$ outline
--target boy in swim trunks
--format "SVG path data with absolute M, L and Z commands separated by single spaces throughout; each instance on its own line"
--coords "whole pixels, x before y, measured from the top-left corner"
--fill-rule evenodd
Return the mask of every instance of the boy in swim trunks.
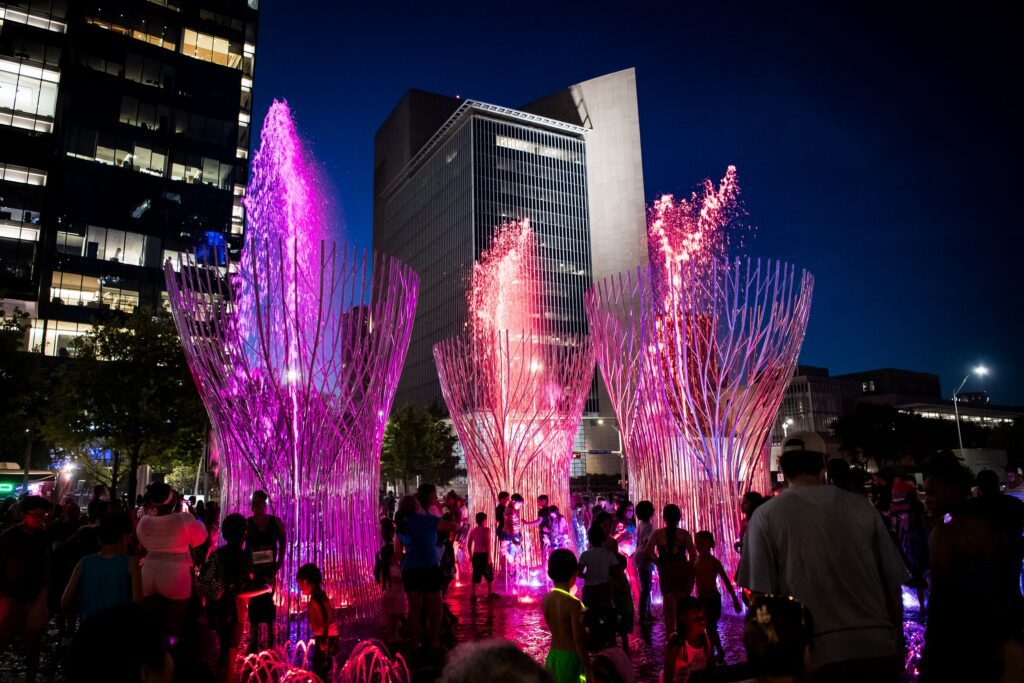
M 724 664 L 724 651 L 718 629 L 718 623 L 722 613 L 722 596 L 718 586 L 719 579 L 731 596 L 734 610 L 737 614 L 741 614 L 741 605 L 733 586 L 722 564 L 712 553 L 715 543 L 711 532 L 704 530 L 697 533 L 695 537 L 697 556 L 694 566 L 697 596 L 704 608 L 707 616 L 707 632 L 710 639 L 712 651 L 717 657 L 718 663 Z
M 576 580 L 578 565 L 575 555 L 567 549 L 556 549 L 548 558 L 548 574 L 555 586 L 544 598 L 542 604 L 545 621 L 552 636 L 551 647 L 545 661 L 545 667 L 551 674 L 556 683 L 579 683 L 591 679 L 590 663 L 584 642 L 583 603 L 570 593 L 570 588 Z

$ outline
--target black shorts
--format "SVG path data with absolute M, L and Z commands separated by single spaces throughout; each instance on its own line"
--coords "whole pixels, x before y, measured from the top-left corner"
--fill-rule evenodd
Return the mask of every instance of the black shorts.
M 274 623 L 276 619 L 276 607 L 272 593 L 267 593 L 251 598 L 248 605 L 248 619 L 250 623 Z
M 484 578 L 489 582 L 493 582 L 493 566 L 490 562 L 489 553 L 473 553 L 471 560 L 472 564 L 472 584 L 479 584 Z
M 440 592 L 445 582 L 439 567 L 421 567 L 402 569 L 402 581 L 405 592 L 424 593 Z
M 703 606 L 706 614 L 708 626 L 716 625 L 720 620 L 722 613 L 722 598 L 720 593 L 713 597 L 700 598 L 700 601 Z

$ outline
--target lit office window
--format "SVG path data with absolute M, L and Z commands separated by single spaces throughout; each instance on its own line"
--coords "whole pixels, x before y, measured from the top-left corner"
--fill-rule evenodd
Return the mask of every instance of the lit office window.
M 86 17 L 85 22 L 91 25 L 169 50 L 176 50 L 176 43 L 166 32 L 166 28 L 158 26 L 156 21 L 152 22 L 152 26 L 147 25 L 147 19 L 135 17 L 128 21 L 122 17 L 117 21 L 108 21 L 100 18 Z
M 13 23 L 20 23 L 30 26 L 60 33 L 65 33 L 67 28 L 65 17 L 65 2 L 48 3 L 44 2 L 32 3 L 31 8 L 6 7 L 0 7 L 0 26 L 6 21 Z
M 81 247 L 80 255 L 86 258 L 120 263 L 137 266 L 146 266 L 145 258 L 148 240 L 156 239 L 141 234 L 89 225 Z M 60 243 L 60 233 L 58 233 L 58 243 Z
M 92 329 L 91 324 L 87 324 L 50 320 L 34 320 L 30 329 L 29 349 L 36 351 L 42 350 L 45 355 L 52 356 L 70 356 L 73 352 L 73 343 L 75 339 L 84 335 Z
M 0 57 L 0 125 L 8 125 L 40 132 L 51 132 L 56 106 L 58 85 L 60 78 L 59 72 L 30 65 L 14 60 Z
M 180 53 L 197 59 L 242 70 L 242 63 L 243 49 L 241 45 L 222 38 L 185 28 Z
M 35 209 L 25 209 L 20 204 L 16 205 L 14 201 L 6 203 L 0 198 L 0 237 L 21 241 L 38 241 L 40 232 L 38 227 L 39 221 L 39 211 Z
M 87 308 L 110 309 L 130 312 L 139 305 L 139 292 L 136 288 L 128 288 L 119 278 L 106 276 L 96 277 L 56 271 L 52 273 L 50 296 L 53 303 L 58 304 L 83 306 Z
M 31 185 L 46 186 L 47 175 L 46 171 L 40 169 L 36 169 L 0 162 L 0 181 L 4 181 Z

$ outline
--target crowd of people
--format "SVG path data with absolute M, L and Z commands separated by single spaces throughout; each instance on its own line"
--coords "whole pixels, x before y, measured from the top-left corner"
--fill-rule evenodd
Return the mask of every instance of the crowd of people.
M 0 542 L 0 653 L 17 637 L 25 657 L 26 681 L 38 678 L 42 638 L 49 624 L 56 624 L 63 677 L 70 681 L 115 680 L 119 681 L 230 680 L 248 620 L 249 653 L 273 646 L 275 613 L 273 596 L 285 550 L 284 525 L 267 511 L 268 496 L 262 491 L 253 492 L 251 517 L 231 513 L 221 521 L 218 503 L 184 499 L 165 483 L 153 483 L 132 511 L 103 486 L 96 486 L 83 520 L 78 502 L 69 497 L 56 507 L 40 496 L 26 496 L 5 512 Z M 323 652 L 330 650 L 327 636 L 334 632 L 332 608 L 323 604 L 316 566 L 300 569 L 299 586 L 311 599 L 310 622 L 315 636 L 322 632 Z M 325 657 L 314 656 L 314 662 L 322 667 Z
M 665 505 L 657 526 L 652 502 L 598 499 L 590 506 L 574 495 L 568 520 L 541 494 L 534 517 L 526 519 L 522 494 L 500 492 L 489 529 L 485 510 L 478 511 L 468 540 L 473 600 L 482 581 L 494 596 L 491 543 L 498 543 L 501 567 L 514 592 L 524 553 L 526 527 L 537 527 L 551 584 L 542 607 L 552 638 L 546 668 L 554 681 L 633 681 L 629 640 L 635 624 L 655 621 L 651 590 L 658 579 L 666 639 L 662 681 L 734 680 L 899 681 L 910 662 L 924 681 L 1024 681 L 1021 585 L 1024 521 L 1024 484 L 1016 470 L 1009 469 L 1005 494 L 994 471 L 973 475 L 950 453 L 939 454 L 926 465 L 921 488 L 916 478 L 882 470 L 867 483 L 843 461 L 827 461 L 822 438 L 808 433 L 787 437 L 779 463 L 786 485 L 767 496 L 752 491 L 743 496 L 736 548 L 740 559 L 733 577 L 716 555 L 714 534 L 702 528 L 691 534 L 677 504 Z M 458 564 L 445 564 L 445 545 L 465 543 L 458 520 L 467 504 L 452 491 L 440 502 L 433 485 L 397 501 L 396 536 L 386 536 L 380 557 L 391 563 L 387 576 L 393 589 L 401 576 L 409 610 L 396 616 L 393 637 L 405 619 L 413 646 L 441 648 L 446 620 L 445 596 Z M 727 668 L 718 625 L 725 597 L 737 615 L 746 610 L 744 637 L 748 662 Z M 904 641 L 904 587 L 908 588 L 927 624 L 925 649 L 908 658 Z
M 742 498 L 735 573 L 722 563 L 710 530 L 689 528 L 678 505 L 667 504 L 659 512 L 651 502 L 573 496 L 566 516 L 542 494 L 528 513 L 521 493 L 500 492 L 492 510 L 425 483 L 413 495 L 381 497 L 380 544 L 375 563 L 388 644 L 414 655 L 417 680 L 498 680 L 627 683 L 637 680 L 630 639 L 636 624 L 654 624 L 657 593 L 665 632 L 661 681 L 899 681 L 904 674 L 903 588 L 908 586 L 926 620 L 925 646 L 916 665 L 925 681 L 1024 681 L 1024 612 L 1021 595 L 1024 519 L 1024 484 L 1017 470 L 1008 470 L 1005 493 L 995 472 L 971 473 L 949 452 L 929 461 L 921 479 L 886 470 L 873 475 L 869 486 L 842 462 L 826 462 L 824 442 L 815 434 L 794 434 L 785 439 L 779 465 L 787 486 L 766 496 L 751 491 Z M 216 503 L 183 499 L 166 484 L 155 483 L 133 511 L 98 486 L 84 516 L 74 499 L 55 507 L 42 497 L 26 496 L 5 515 L 0 539 L 0 652 L 19 637 L 29 682 L 38 675 L 41 638 L 49 624 L 57 624 L 65 679 L 139 681 L 230 680 L 243 646 L 251 653 L 274 647 L 275 595 L 281 582 L 292 580 L 308 599 L 309 667 L 327 681 L 338 657 L 339 625 L 319 567 L 307 563 L 292 577 L 280 576 L 287 546 L 283 522 L 269 513 L 267 494 L 252 493 L 250 515 L 221 515 Z M 455 577 L 468 583 L 471 602 L 509 599 L 520 590 L 531 542 L 538 542 L 549 582 L 540 607 L 552 642 L 542 668 L 509 642 L 465 644 L 454 651 L 456 617 L 446 602 Z M 719 629 L 724 599 L 744 620 L 745 663 L 727 665 Z

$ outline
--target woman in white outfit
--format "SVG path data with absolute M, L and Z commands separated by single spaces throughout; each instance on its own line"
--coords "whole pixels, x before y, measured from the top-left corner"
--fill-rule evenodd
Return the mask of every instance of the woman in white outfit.
M 147 514 L 139 521 L 136 531 L 140 543 L 147 551 L 141 570 L 144 600 L 147 606 L 161 616 L 170 634 L 177 635 L 183 622 L 192 589 L 192 562 L 190 549 L 202 544 L 207 538 L 206 526 L 189 513 L 179 512 L 178 497 L 175 491 L 166 483 L 155 483 L 147 487 L 145 506 Z

